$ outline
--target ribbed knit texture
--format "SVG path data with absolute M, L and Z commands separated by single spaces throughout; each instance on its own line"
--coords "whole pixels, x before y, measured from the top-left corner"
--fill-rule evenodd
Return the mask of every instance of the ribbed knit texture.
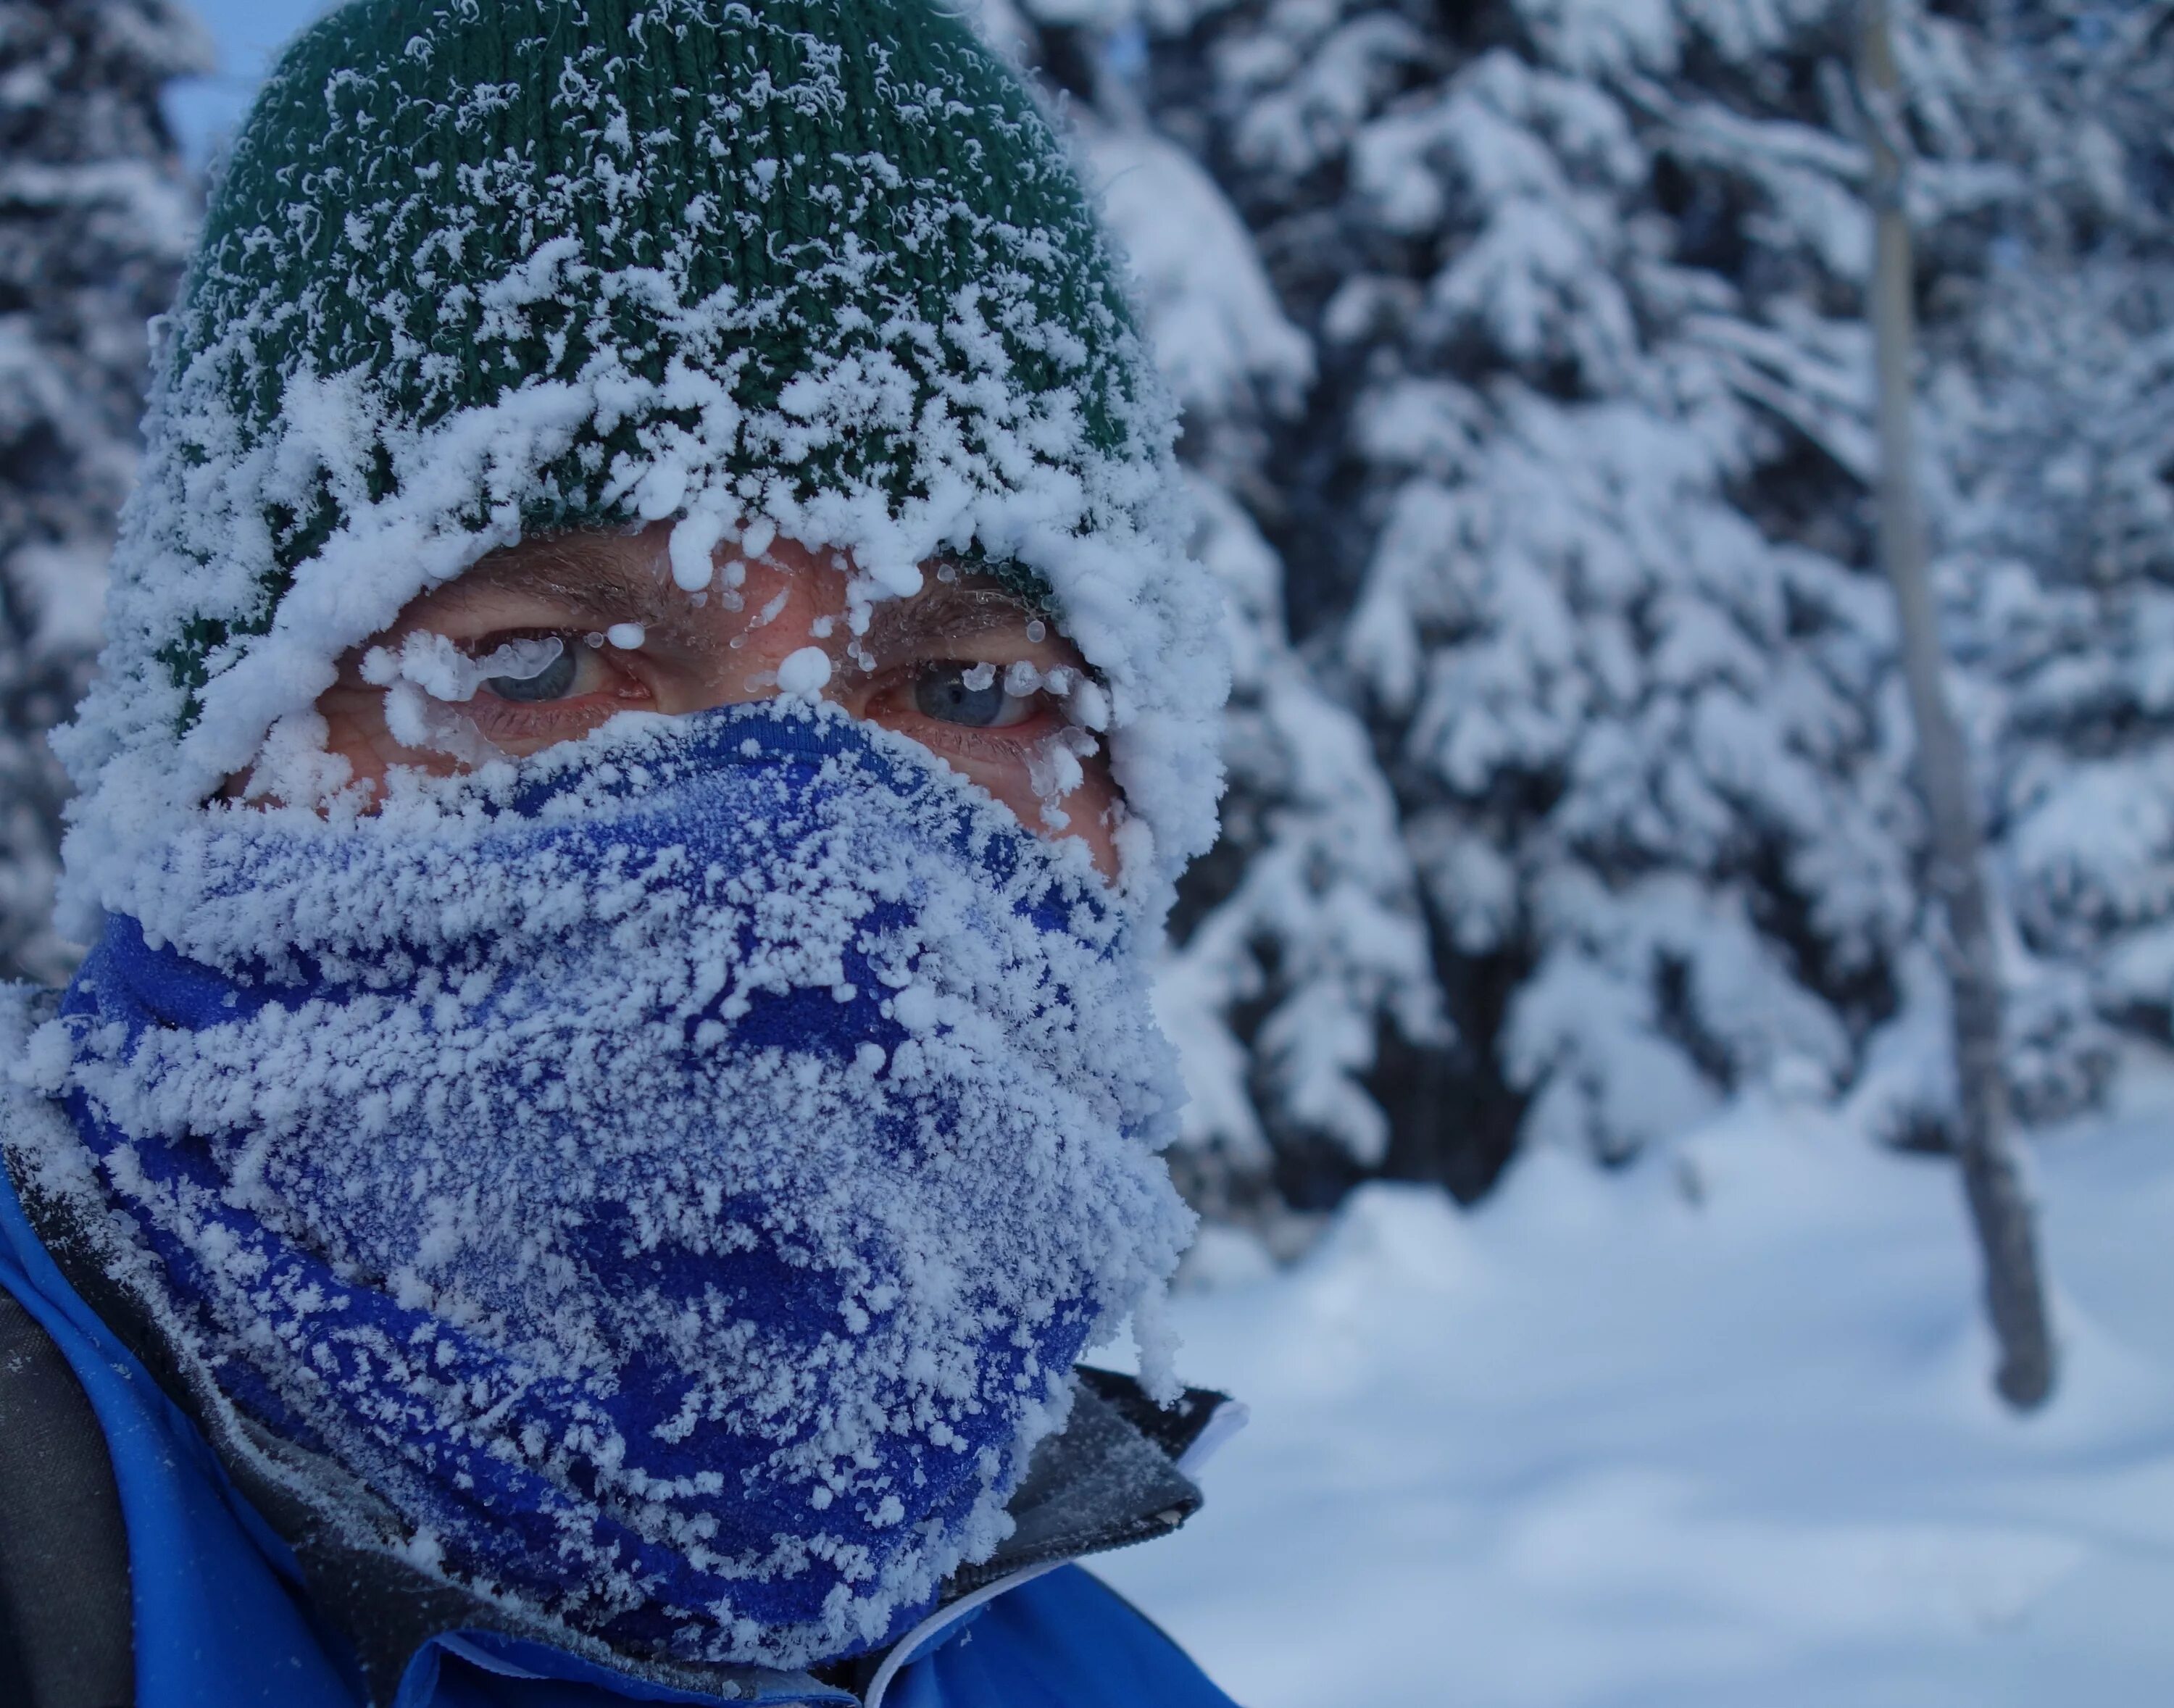
M 1122 451 L 1127 305 L 1067 160 L 1024 89 L 955 16 L 906 0 L 768 0 L 756 7 L 694 0 L 546 0 L 425 6 L 359 0 L 309 29 L 284 55 L 239 136 L 176 319 L 173 369 L 211 363 L 246 445 L 272 431 L 293 378 L 366 372 L 384 406 L 387 424 L 409 434 L 522 386 L 576 379 L 599 360 L 662 386 L 677 363 L 727 378 L 729 400 L 744 411 L 796 413 L 788 387 L 860 349 L 905 359 L 917 425 L 945 381 L 971 382 L 983 354 L 940 334 L 960 292 L 1002 283 L 1010 311 L 996 327 L 1015 385 L 1033 394 L 1076 387 L 1093 450 Z M 587 423 L 518 496 L 525 529 L 618 520 L 660 415 L 687 421 L 707 400 Z M 874 420 L 798 442 L 758 433 L 723 461 L 750 500 L 781 469 L 803 497 L 842 478 L 909 497 L 917 472 L 895 427 Z M 345 520 L 335 469 L 300 502 L 275 503 L 268 517 L 277 565 L 245 628 L 267 619 L 285 577 Z M 170 656 L 193 686 L 228 619 L 194 621 Z M 373 501 L 392 496 L 399 478 L 382 444 L 370 443 L 365 476 Z M 490 495 L 477 493 L 473 521 L 483 527 Z M 181 447 L 214 457 L 234 446 Z

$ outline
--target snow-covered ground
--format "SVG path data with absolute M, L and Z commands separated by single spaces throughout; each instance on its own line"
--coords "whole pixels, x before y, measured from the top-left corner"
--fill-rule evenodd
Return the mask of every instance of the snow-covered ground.
M 2174 1700 L 2174 1072 L 2161 1062 L 2130 1074 L 2125 1106 L 2033 1147 L 2066 1359 L 2062 1391 L 2041 1415 L 2018 1421 L 1993 1400 L 1958 1185 L 1948 1164 L 1880 1152 L 1807 1108 L 1752 1105 L 1614 1176 L 1551 1154 L 1530 1154 L 1474 1213 L 1423 1189 L 1368 1188 L 1297 1269 L 1243 1278 L 1246 1253 L 1225 1247 L 1222 1284 L 1180 1300 L 1187 1375 L 1246 1397 L 1254 1421 L 1208 1469 L 1208 1508 L 1176 1538 L 1109 1559 L 1103 1573 L 1183 1641 L 1246 1708 L 1630 1708 L 2124 1707 Z

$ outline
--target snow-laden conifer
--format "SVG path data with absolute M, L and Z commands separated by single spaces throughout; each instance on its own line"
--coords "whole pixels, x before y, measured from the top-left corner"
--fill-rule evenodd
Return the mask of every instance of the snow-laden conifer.
M 1185 451 L 1202 487 L 1202 549 L 1268 619 L 1308 695 L 1361 718 L 1368 738 L 1328 767 L 1343 786 L 1301 815 L 1310 870 L 1402 898 L 1392 867 L 1416 868 L 1425 903 L 1395 976 L 1317 987 L 1308 1037 L 1352 1040 L 1339 1078 L 1370 1119 L 1284 1122 L 1266 993 L 1324 916 L 1284 897 L 1246 915 L 1274 861 L 1252 801 L 1278 799 L 1243 678 L 1227 730 L 1226 844 L 1192 885 L 1221 900 L 1182 957 L 1190 1013 L 1222 1016 L 1194 1051 L 1201 1130 L 1259 1131 L 1293 1170 L 1324 1135 L 1350 1159 L 1479 1188 L 1518 1140 L 1547 1137 L 1619 1156 L 1758 1083 L 1847 1100 L 1869 1129 L 1900 1141 L 1939 1131 L 1952 1111 L 1943 991 L 1886 591 L 1874 563 L 1867 160 L 1842 0 L 1695 0 L 1634 9 L 1593 0 L 1498 0 L 1450 18 L 1387 0 L 1106 4 L 1007 13 L 1011 35 L 1096 128 L 1114 116 L 1181 146 L 1243 221 L 1245 242 L 1198 210 L 1128 231 L 1187 418 Z M 2104 1088 L 2113 1022 L 2164 1024 L 2174 980 L 2174 900 L 2152 570 L 2170 501 L 2164 308 L 2150 264 L 2170 181 L 2160 96 L 2171 62 L 2146 8 L 1897 8 L 1921 280 L 1927 491 L 2004 905 L 2010 1088 L 2026 1116 L 2062 1114 Z M 1311 358 L 1302 408 L 1279 408 L 1232 332 L 1255 267 Z M 1109 178 L 1119 225 L 1176 181 L 1143 154 Z M 1203 978 L 1210 943 L 1264 948 L 1242 976 Z M 1451 1024 L 1401 1025 L 1430 969 Z
M 1866 348 L 1855 295 L 1868 241 L 1841 95 L 1822 69 L 1841 45 L 1831 7 L 1491 5 L 1452 35 L 1395 5 L 1225 8 L 1193 19 L 1172 51 L 1207 78 L 1202 145 L 1246 212 L 1283 300 L 1318 341 L 1323 382 L 1290 465 L 1312 472 L 1323 497 L 1280 531 L 1295 613 L 1387 756 L 1405 839 L 1423 878 L 1430 937 L 1461 1040 L 1410 1112 L 1435 1130 L 1412 1147 L 1446 1175 L 1476 1132 L 1567 1143 L 1610 1157 L 1683 1127 L 1747 1084 L 1839 1090 L 1890 996 L 1890 963 L 1913 924 L 1907 812 L 1883 692 L 1889 624 L 1862 536 Z
M 2004 179 L 1983 219 L 1984 264 L 1951 271 L 1947 291 L 1962 299 L 1933 349 L 1931 419 L 1950 480 L 1938 514 L 1945 554 L 1938 567 L 1948 627 L 1972 689 L 1987 809 L 2008 903 L 2011 1078 L 2025 1113 L 2062 1113 L 2100 1091 L 2112 1071 L 2117 1030 L 2140 1028 L 2164 1038 L 2174 1006 L 2174 191 L 2165 119 L 2174 95 L 2174 51 L 2150 7 L 2052 5 L 2000 14 L 1980 45 L 1978 76 L 1957 84 L 1950 99 Z
M 209 68 L 209 45 L 192 16 L 173 0 L 0 0 L 0 976 L 57 977 L 71 956 L 49 928 L 64 781 L 43 737 L 79 695 L 96 648 L 105 567 L 116 512 L 133 476 L 148 363 L 145 322 L 168 305 L 186 250 L 195 201 L 159 105 L 160 87 L 171 78 Z
M 1260 525 L 1281 515 L 1285 498 L 1269 477 L 1275 441 L 1304 419 L 1315 370 L 1314 341 L 1284 312 L 1244 223 L 1209 170 L 1170 135 L 1145 105 L 1146 35 L 1122 5 L 1096 11 L 1032 7 L 995 14 L 991 30 L 1069 100 L 1076 136 L 1114 234 L 1127 252 L 1144 327 L 1184 415 L 1181 442 L 1195 507 L 1192 548 L 1223 589 L 1233 681 L 1222 743 L 1227 780 L 1218 846 L 1183 881 L 1157 995 L 1163 1022 L 1180 1045 L 1191 1099 L 1172 1164 L 1192 1197 L 1214 1213 L 1270 1220 L 1281 1197 L 1311 1201 L 1387 1161 L 1395 1124 L 1376 1094 L 1382 1052 L 1435 1046 L 1445 1035 L 1409 855 L 1398 830 L 1395 803 L 1360 717 L 1324 689 L 1292 645 L 1284 602 L 1290 573 Z

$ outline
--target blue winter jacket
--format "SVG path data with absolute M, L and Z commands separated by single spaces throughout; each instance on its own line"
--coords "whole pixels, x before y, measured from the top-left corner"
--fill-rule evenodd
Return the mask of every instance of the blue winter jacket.
M 394 1664 L 366 1667 L 326 1597 L 343 1592 L 338 1571 L 312 1570 L 236 1482 L 197 1424 L 125 1341 L 70 1283 L 0 1166 L 0 1289 L 22 1308 L 5 1313 L 27 1334 L 41 1330 L 65 1360 L 102 1432 L 125 1536 L 136 1708 L 603 1708 L 619 1701 L 887 1708 L 1233 1708 L 1228 1699 L 1154 1625 L 1065 1556 L 1167 1531 L 1197 1504 L 1142 1467 L 1148 1437 L 1090 1383 L 1067 1437 L 1094 1436 L 1057 1475 L 1030 1474 L 1037 1505 L 1019 1517 L 1006 1576 L 953 1600 L 883 1658 L 862 1662 L 847 1681 L 736 1668 L 693 1688 L 500 1630 L 428 1623 L 429 1602 L 394 1584 L 406 1623 Z M 23 1120 L 57 1117 L 52 1105 L 0 1084 L 0 1144 Z M 0 1695 L 6 1694 L 6 1631 L 0 1618 Z

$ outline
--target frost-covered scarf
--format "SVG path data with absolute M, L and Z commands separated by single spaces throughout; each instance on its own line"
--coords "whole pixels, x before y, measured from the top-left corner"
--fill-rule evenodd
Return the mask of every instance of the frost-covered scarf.
M 1028 1451 L 1063 1419 L 1072 1359 L 1167 1277 L 1189 1223 L 1153 1150 L 1168 1132 L 1173 1073 L 1121 922 L 1077 846 L 1047 846 L 903 743 L 825 711 L 775 705 L 619 723 L 577 748 L 449 781 L 409 781 L 371 815 L 214 807 L 138 878 L 47 1035 L 103 1185 L 234 1404 L 279 1434 L 333 1455 L 413 1524 L 412 1555 L 632 1653 L 792 1666 L 870 1647 L 928 1603 L 948 1572 L 994 1545 Z

